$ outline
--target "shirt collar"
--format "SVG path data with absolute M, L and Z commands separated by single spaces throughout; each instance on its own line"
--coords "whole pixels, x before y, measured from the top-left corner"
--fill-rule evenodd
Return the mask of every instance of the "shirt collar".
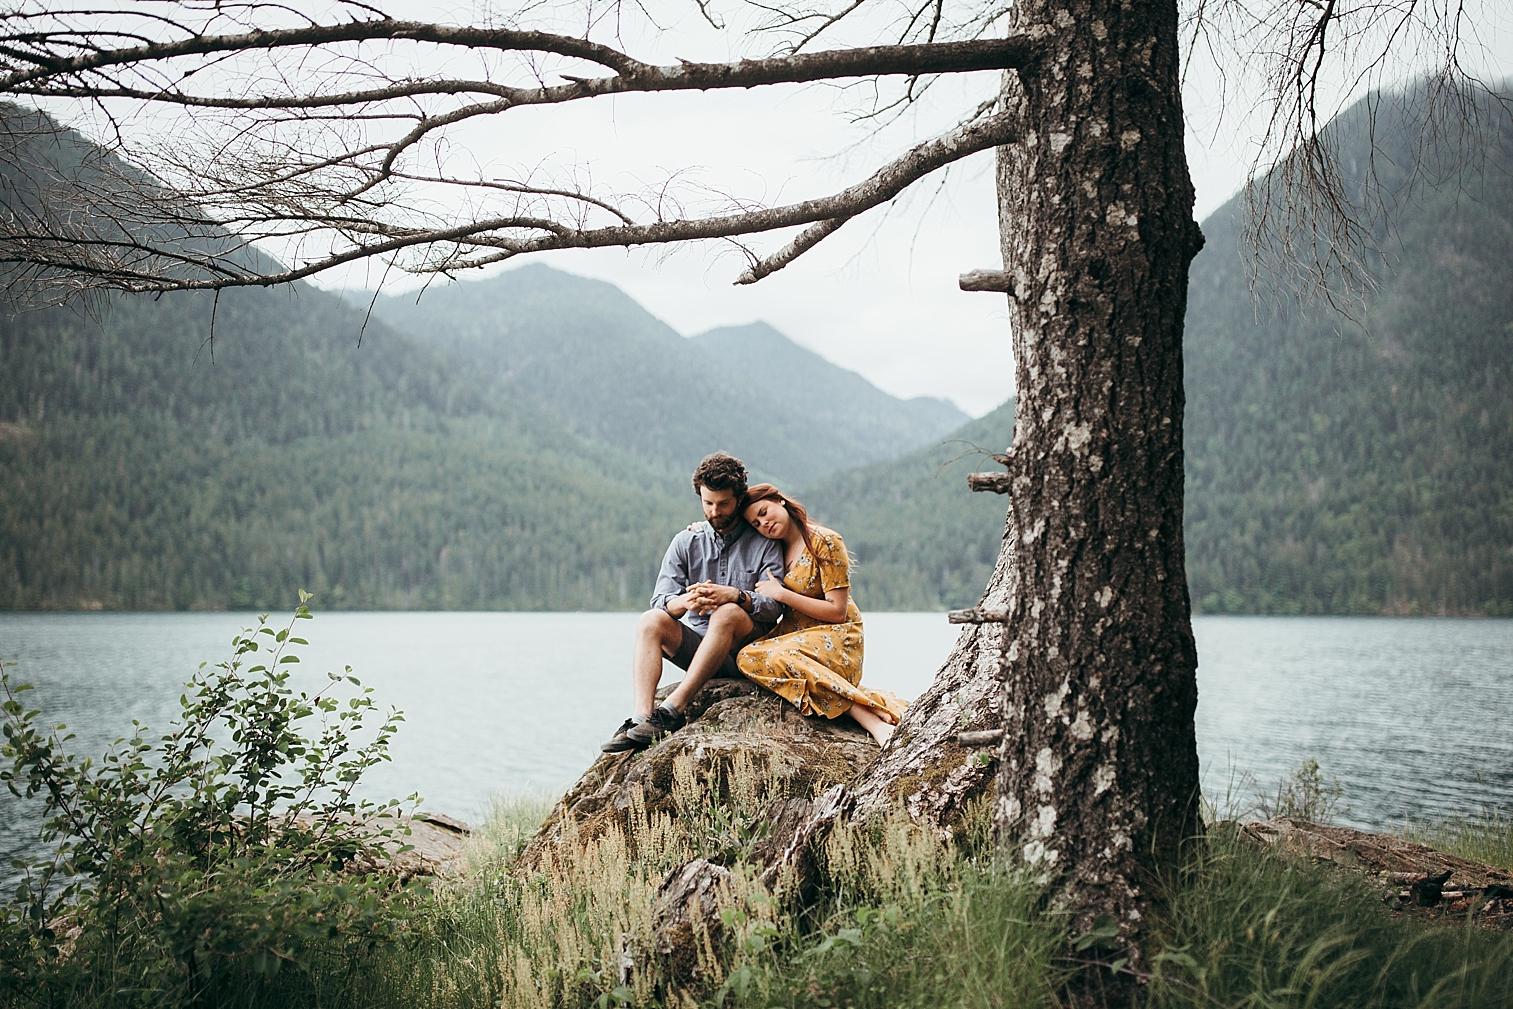
M 712 536 L 725 545 L 730 545 L 741 539 L 752 527 L 743 519 L 739 519 L 725 535 L 717 532 L 712 525 L 706 521 L 705 525 Z

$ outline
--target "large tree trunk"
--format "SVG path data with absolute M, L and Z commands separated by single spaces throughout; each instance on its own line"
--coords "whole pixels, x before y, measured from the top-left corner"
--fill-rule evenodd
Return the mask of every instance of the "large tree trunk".
M 1194 732 L 1196 657 L 1184 567 L 1182 334 L 1189 263 L 1202 244 L 1183 144 L 1175 4 L 1171 1 L 1025 0 L 1013 7 L 1019 30 L 1045 25 L 1055 42 L 1042 65 L 1005 78 L 1003 101 L 1019 118 L 1019 142 L 1000 150 L 998 177 L 1003 256 L 1015 289 L 1010 301 L 1018 396 L 1012 456 L 1009 529 L 1018 529 L 1003 667 L 1005 733 L 998 763 L 996 822 L 1005 847 L 1023 864 L 1044 870 L 1079 931 L 1104 912 L 1115 916 L 1126 941 L 1135 938 L 1159 877 L 1175 867 L 1181 843 L 1198 829 L 1198 765 Z

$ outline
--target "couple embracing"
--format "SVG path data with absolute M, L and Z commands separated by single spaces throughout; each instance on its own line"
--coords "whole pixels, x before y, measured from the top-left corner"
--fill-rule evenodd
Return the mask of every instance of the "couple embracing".
M 849 559 L 839 534 L 809 521 L 803 506 L 767 483 L 748 487 L 744 464 L 720 451 L 703 459 L 691 478 L 706 519 L 677 534 L 664 556 L 649 609 L 637 623 L 632 662 L 633 713 L 600 749 L 611 754 L 642 748 L 683 727 L 688 704 L 710 678 L 745 676 L 794 704 L 804 714 L 835 718 L 848 713 L 884 746 L 903 714 L 904 705 L 894 694 L 862 688 L 863 625 L 849 591 Z M 660 706 L 654 701 L 665 657 L 688 673 Z

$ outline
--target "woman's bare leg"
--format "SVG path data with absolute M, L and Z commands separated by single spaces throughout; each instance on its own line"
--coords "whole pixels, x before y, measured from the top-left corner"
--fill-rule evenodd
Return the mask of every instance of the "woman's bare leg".
M 864 704 L 854 702 L 849 712 L 856 721 L 875 738 L 880 747 L 885 747 L 896 729 L 896 726 L 884 721 L 874 709 Z

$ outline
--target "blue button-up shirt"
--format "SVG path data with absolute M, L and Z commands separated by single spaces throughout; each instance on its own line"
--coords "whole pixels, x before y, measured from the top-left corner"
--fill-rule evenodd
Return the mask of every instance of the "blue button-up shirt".
M 739 520 L 723 537 L 715 532 L 708 522 L 702 522 L 677 534 L 666 551 L 655 585 L 651 607 L 665 609 L 667 601 L 693 584 L 706 581 L 751 592 L 764 571 L 770 570 L 780 580 L 785 572 L 782 542 L 762 536 L 744 521 Z M 775 624 L 784 611 L 780 603 L 753 592 L 753 620 L 760 624 Z M 689 611 L 680 619 L 703 636 L 707 632 L 709 615 Z

